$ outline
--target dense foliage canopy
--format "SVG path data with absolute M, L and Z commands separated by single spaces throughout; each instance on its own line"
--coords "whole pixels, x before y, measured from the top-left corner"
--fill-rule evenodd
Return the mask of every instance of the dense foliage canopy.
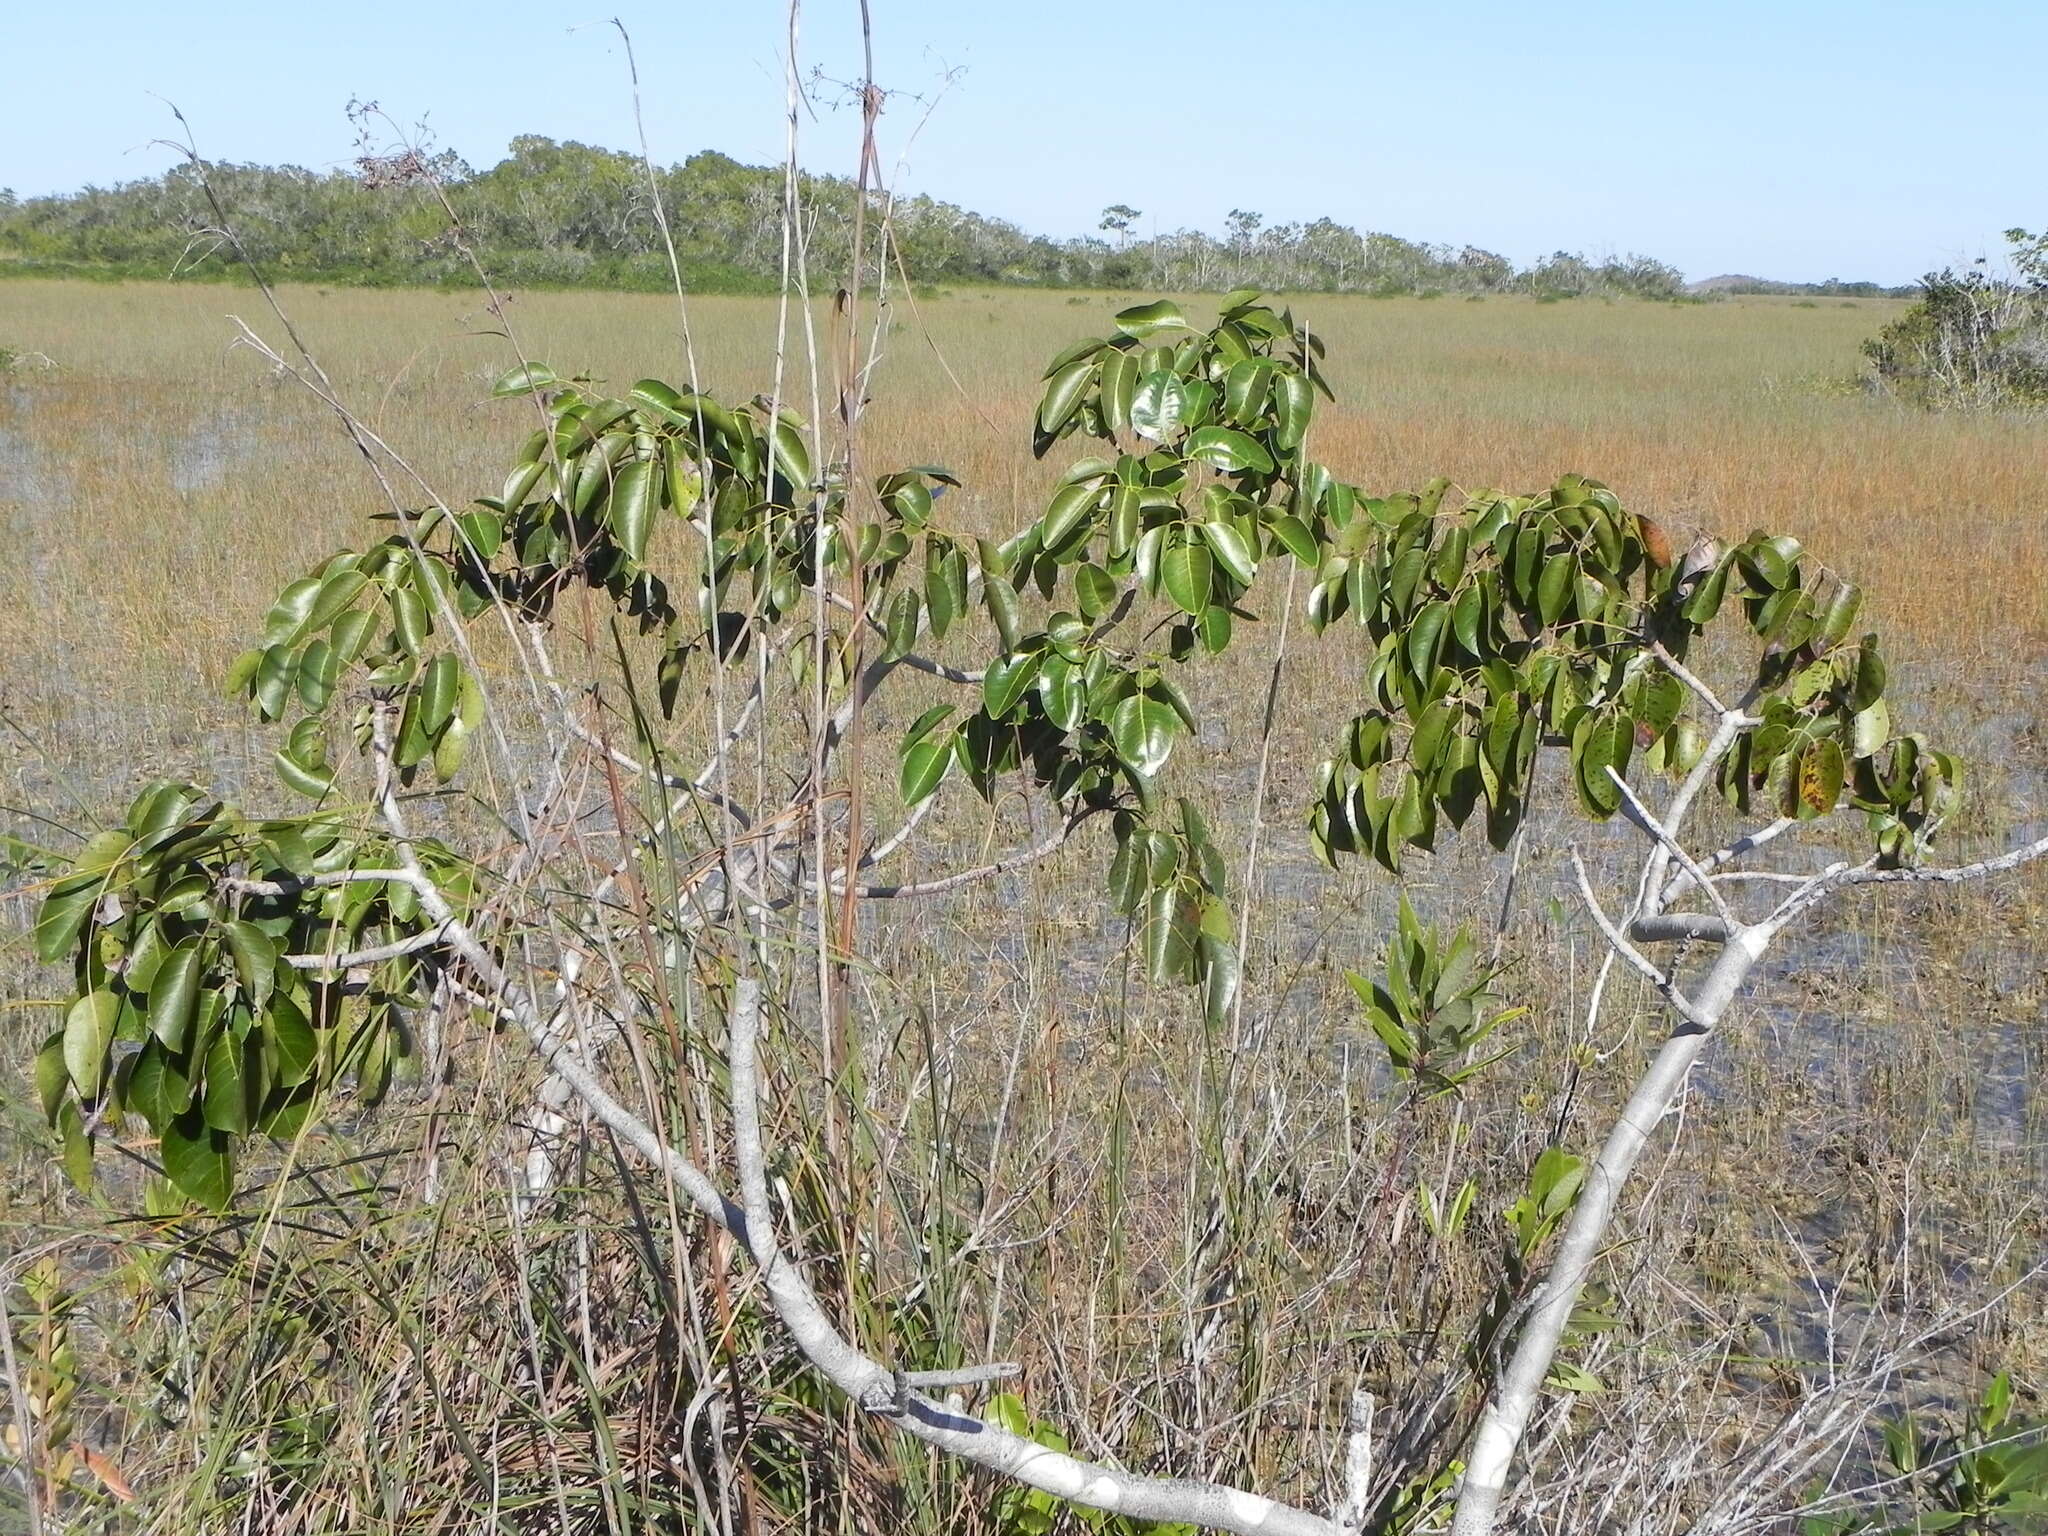
M 287 166 L 208 164 L 203 169 L 251 256 L 278 275 L 370 283 L 474 282 L 465 242 L 497 281 L 664 290 L 671 280 L 645 164 L 630 154 L 528 134 L 514 139 L 504 161 L 477 173 L 451 153 L 364 158 L 353 167 L 322 172 Z M 1235 211 L 1221 236 L 1190 229 L 1158 230 L 1127 204 L 1106 210 L 1102 228 L 1117 238 L 1051 239 L 925 195 L 898 199 L 889 210 L 893 250 L 916 281 L 1215 289 L 1234 286 L 1385 293 L 1511 290 L 1565 296 L 1599 293 L 1664 298 L 1680 292 L 1681 274 L 1649 257 L 1597 258 L 1560 252 L 1524 270 L 1489 250 L 1421 243 L 1320 219 L 1269 224 L 1256 212 Z M 227 276 L 237 271 L 196 166 L 183 165 L 155 178 L 24 200 L 0 191 L 0 262 L 156 276 L 174 271 Z M 707 151 L 652 174 L 694 291 L 745 291 L 775 287 L 782 264 L 786 172 Z M 851 254 L 856 188 L 847 178 L 805 175 L 796 187 L 809 261 L 816 270 L 846 270 Z M 454 234 L 434 187 L 444 188 L 462 226 Z

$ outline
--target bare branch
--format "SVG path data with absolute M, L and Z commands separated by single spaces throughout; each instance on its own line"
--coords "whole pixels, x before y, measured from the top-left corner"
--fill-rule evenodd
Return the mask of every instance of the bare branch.
M 1623 776 L 1610 764 L 1604 770 L 1620 791 L 1632 821 L 1663 847 L 1702 888 L 1723 921 L 1732 929 L 1742 926 L 1721 895 L 1683 846 L 1649 810 Z
M 891 886 L 856 884 L 854 894 L 867 899 L 890 899 L 937 894 L 1036 863 L 1058 851 L 1093 812 L 1085 808 L 1036 844 L 1014 851 L 990 863 L 927 880 Z M 835 877 L 834 890 L 843 888 Z
M 1794 817 L 1781 817 L 1775 821 L 1734 841 L 1697 862 L 1704 871 L 1711 873 L 1718 871 L 1777 838 L 1799 824 Z M 1684 870 L 1672 876 L 1658 899 L 1658 910 L 1692 887 L 1693 877 Z
M 332 954 L 310 953 L 283 956 L 286 963 L 296 969 L 308 971 L 339 971 L 381 963 L 436 946 L 444 942 L 448 936 L 444 925 L 438 924 L 404 939 L 372 948 Z
M 1682 1017 L 1704 1029 L 1712 1028 L 1710 1024 L 1702 1020 L 1694 1006 L 1678 991 L 1673 980 L 1637 950 L 1606 914 L 1592 888 L 1579 853 L 1575 848 L 1572 852 L 1572 864 L 1583 901 L 1614 952 L 1653 985 Z

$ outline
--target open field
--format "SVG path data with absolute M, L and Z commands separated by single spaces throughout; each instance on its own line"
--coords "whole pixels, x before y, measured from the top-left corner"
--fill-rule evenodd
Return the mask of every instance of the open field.
M 1403 1286 L 1476 1306 L 1422 1230 L 1411 1184 L 1496 1130 L 1476 1222 L 1491 1243 L 1510 1176 L 1552 1135 L 1577 1146 L 1606 1124 L 1657 1010 L 1645 988 L 1619 986 L 1595 1032 L 1582 1017 L 1598 939 L 1557 896 L 1570 823 L 1548 819 L 1532 835 L 1506 941 L 1528 1055 L 1457 1108 L 1418 1122 L 1395 1114 L 1341 972 L 1372 967 L 1393 919 L 1394 883 L 1358 868 L 1327 878 L 1307 858 L 1295 810 L 1357 683 L 1358 654 L 1337 634 L 1289 658 L 1267 803 L 1275 850 L 1254 907 L 1246 1008 L 1260 1045 L 1226 1064 L 1179 997 L 1130 994 L 1122 924 L 1102 910 L 1099 843 L 872 931 L 878 1014 L 904 1027 L 870 1049 L 877 1104 L 900 1107 L 894 1080 L 945 1080 L 972 1124 L 1012 1117 L 973 1179 L 1000 1216 L 996 1263 L 933 1302 L 894 1244 L 930 1189 L 884 1155 L 852 1189 L 798 1187 L 878 1258 L 860 1305 L 908 1335 L 918 1305 L 1026 1361 L 1029 1401 L 1082 1441 L 1139 1442 L 1158 1463 L 1290 1487 L 1315 1482 L 1360 1360 L 1394 1359 L 1412 1342 Z M 166 1327 L 158 1291 L 201 1274 L 92 1240 L 96 1208 L 50 1171 L 32 1111 L 0 1118 L 0 1251 L 51 1241 L 95 1299 L 85 1441 L 106 1448 L 143 1494 L 133 1514 L 97 1507 L 106 1527 L 457 1530 L 480 1455 L 502 1470 L 508 1498 L 555 1510 L 575 1529 L 673 1529 L 686 1498 L 669 1470 L 684 1393 L 662 1243 L 631 1237 L 601 1191 L 529 1240 L 506 1215 L 491 1141 L 477 1136 L 428 1233 L 404 1197 L 416 1135 L 348 1191 L 307 1202 L 308 1252 L 281 1284 L 245 1230 L 216 1245 L 226 1280 Z M 2048 424 L 2038 417 L 1918 414 L 1856 388 L 1857 346 L 1899 308 L 1885 301 L 1659 304 L 1303 297 L 1298 311 L 1327 340 L 1337 404 L 1317 417 L 1311 451 L 1350 479 L 1392 491 L 1431 477 L 1531 491 L 1574 469 L 1686 531 L 1786 530 L 1865 587 L 1901 679 L 1896 706 L 1973 756 L 1973 803 L 1955 854 L 1986 853 L 2048 822 Z M 1688 1431 L 1730 1459 L 1810 1380 L 1841 1313 L 1910 1328 L 2027 1275 L 2045 1256 L 2048 1120 L 2036 1089 L 2048 1060 L 2047 879 L 2039 869 L 2004 886 L 1846 903 L 1790 955 L 1714 1054 L 1616 1266 L 1640 1281 L 1621 1329 L 1592 1360 L 1615 1390 L 1583 1399 L 1579 1429 L 1621 1444 Z M 251 291 L 0 282 L 0 344 L 54 364 L 0 377 L 0 795 L 11 830 L 48 843 L 161 774 L 203 777 L 268 803 L 270 739 L 219 698 L 216 680 L 285 580 L 362 533 L 378 491 L 321 403 L 236 345 L 227 307 L 274 341 L 280 326 Z M 891 309 L 866 433 L 870 462 L 944 463 L 966 483 L 940 507 L 952 527 L 998 536 L 1037 516 L 1055 469 L 1027 451 L 1041 362 L 1124 300 L 1115 296 L 953 291 Z M 282 300 L 343 399 L 451 501 L 495 489 L 527 419 L 486 390 L 514 356 L 475 295 L 285 289 Z M 671 300 L 544 292 L 511 304 L 520 354 L 611 382 L 688 377 Z M 861 1439 L 875 1461 L 833 1507 L 792 1473 L 812 1528 L 1018 1531 L 980 1489 Z M 2030 1401 L 2048 1387 L 2048 1309 L 2037 1277 L 1899 1376 L 1941 1404 L 2006 1366 Z M 1233 848 L 1244 836 L 1268 657 L 1240 645 L 1203 678 L 1206 807 Z M 702 382 L 732 396 L 770 385 L 778 314 L 772 300 L 701 299 L 690 310 Z M 12 1086 L 48 1024 L 48 987 L 11 936 L 27 897 L 0 905 L 0 1072 Z M 1234 1245 L 1221 1402 L 1190 1388 L 1178 1338 L 1212 1294 L 1218 1202 Z M 1417 866 L 1418 904 L 1490 924 L 1505 872 L 1467 849 Z M 1209 1139 L 1232 1095 L 1292 1130 L 1249 1159 Z M 941 849 L 1000 844 L 1014 829 L 963 795 L 931 822 Z M 315 1291 L 340 1314 L 307 1355 L 268 1329 Z M 803 1434 L 859 1436 L 752 1355 Z M 1542 1530 L 1685 1530 L 1680 1500 L 1664 1524 L 1600 1525 L 1588 1501 L 1550 1509 Z M 801 315 L 790 315 L 786 399 L 809 415 Z M 594 1291 L 650 1310 L 595 1329 L 576 1310 Z M 317 1282 L 323 1267 L 375 1277 L 384 1310 Z M 176 1412 L 143 1383 L 170 1359 L 180 1380 Z

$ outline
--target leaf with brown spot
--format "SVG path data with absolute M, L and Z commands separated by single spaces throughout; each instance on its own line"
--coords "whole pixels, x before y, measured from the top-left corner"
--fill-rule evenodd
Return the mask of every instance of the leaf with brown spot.
M 1647 555 L 1652 565 L 1659 570 L 1669 567 L 1673 561 L 1672 548 L 1668 534 L 1660 524 L 1646 515 L 1638 514 L 1639 533 Z
M 1844 760 L 1838 743 L 1830 738 L 1809 745 L 1801 754 L 1798 769 L 1798 791 L 1801 819 L 1827 814 L 1833 810 L 1840 797 L 1844 780 Z

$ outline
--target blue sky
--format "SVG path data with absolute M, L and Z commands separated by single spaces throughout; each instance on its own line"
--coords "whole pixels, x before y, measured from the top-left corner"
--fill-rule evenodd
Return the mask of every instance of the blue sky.
M 1233 206 L 1260 210 L 1269 221 L 1320 216 L 1417 238 L 1484 245 L 1524 261 L 1558 248 L 1656 254 L 1698 278 L 1732 270 L 1808 281 L 1833 275 L 1907 281 L 1932 266 L 1998 252 L 2002 228 L 2048 221 L 2040 155 L 2048 108 L 2048 0 L 1725 0 L 1721 3 L 1287 0 L 1121 5 L 1064 0 L 873 0 L 878 79 L 894 90 L 883 147 L 908 186 L 1056 235 L 1089 231 L 1108 202 L 1139 206 L 1145 227 L 1216 226 Z M 334 167 L 354 152 L 345 103 L 370 98 L 482 167 L 521 131 L 629 148 L 634 135 L 622 53 L 604 19 L 616 8 L 636 37 L 652 150 L 665 162 L 706 147 L 764 161 L 782 155 L 784 6 L 776 0 L 675 3 L 497 0 L 487 4 L 194 0 L 181 6 L 105 0 L 87 10 L 26 3 L 0 6 L 0 57 L 8 60 L 8 128 L 0 136 L 0 183 L 26 195 L 155 174 L 172 158 L 148 142 L 175 127 L 158 96 L 178 102 L 208 157 Z M 801 67 L 842 81 L 858 74 L 858 0 L 808 0 L 802 20 Z M 827 84 L 802 129 L 809 167 L 851 169 L 858 117 Z

